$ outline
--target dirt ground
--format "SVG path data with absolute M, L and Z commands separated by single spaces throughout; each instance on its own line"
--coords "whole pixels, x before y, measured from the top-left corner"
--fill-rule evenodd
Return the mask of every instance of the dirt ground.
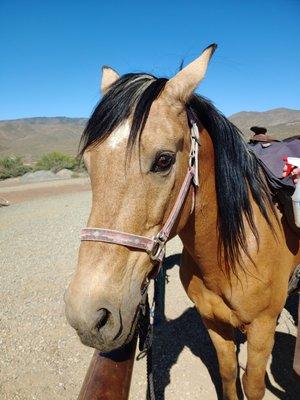
M 65 320 L 63 301 L 63 294 L 75 266 L 79 241 L 79 229 L 85 225 L 90 206 L 89 181 L 70 180 L 70 182 L 54 182 L 0 187 L 0 196 L 12 201 L 12 206 L 0 208 L 0 241 L 1 245 L 0 290 L 1 307 L 0 312 L 0 400 L 7 400 L 71 400 L 76 399 L 91 357 L 93 350 L 83 346 Z M 154 344 L 155 381 L 159 400 L 217 399 L 221 389 L 215 352 L 199 317 L 181 286 L 178 275 L 179 256 L 181 249 L 180 241 L 176 237 L 168 246 L 167 263 L 169 282 L 166 289 L 166 321 L 156 328 Z M 265 399 L 295 400 L 300 398 L 300 379 L 291 371 L 296 331 L 297 297 L 291 297 L 279 320 L 274 349 L 269 364 L 266 380 L 268 388 Z M 145 398 L 146 376 L 145 360 L 135 361 L 130 400 L 140 400 Z M 242 336 L 237 336 L 241 374 L 245 365 L 246 345 Z
M 12 179 L 5 181 L 0 181 L 0 197 L 1 197 L 13 204 L 15 204 L 26 201 L 37 199 L 42 197 L 46 197 L 64 194 L 67 193 L 76 193 L 90 189 L 90 182 L 89 178 L 74 178 L 72 179 L 61 180 L 57 180 L 46 182 L 41 182 L 33 183 L 21 184 L 18 179 Z

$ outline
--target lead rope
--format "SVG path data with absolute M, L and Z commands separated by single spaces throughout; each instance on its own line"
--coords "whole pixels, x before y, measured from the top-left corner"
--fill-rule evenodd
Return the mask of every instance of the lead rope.
M 137 357 L 138 361 L 146 356 L 147 389 L 146 400 L 156 400 L 155 394 L 153 372 L 153 353 L 152 349 L 153 339 L 153 327 L 154 319 L 155 303 L 154 296 L 150 309 L 148 294 L 146 292 L 142 299 L 140 306 L 140 314 L 138 322 L 139 344 L 139 350 L 140 352 Z
M 167 277 L 165 265 L 163 266 L 154 281 L 154 291 L 152 303 L 150 308 L 147 291 L 149 284 L 147 284 L 142 293 L 142 300 L 140 306 L 140 314 L 138 322 L 139 344 L 139 348 L 140 352 L 137 357 L 137 361 L 145 357 L 146 357 L 147 388 L 146 400 L 156 400 L 153 369 L 153 347 L 154 325 L 158 325 L 165 320 L 164 302 L 165 300 L 165 285 Z
M 154 319 L 155 305 L 155 301 L 153 297 L 153 299 L 152 305 L 149 311 L 150 318 L 149 325 L 148 335 L 149 339 L 149 346 L 147 352 L 146 364 L 147 382 L 147 390 L 146 399 L 149 400 L 156 400 L 154 383 L 153 370 L 153 333 Z

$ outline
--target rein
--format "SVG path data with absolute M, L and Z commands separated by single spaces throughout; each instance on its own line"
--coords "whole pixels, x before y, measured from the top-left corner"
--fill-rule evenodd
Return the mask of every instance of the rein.
M 120 245 L 134 249 L 138 249 L 146 252 L 152 261 L 158 263 L 158 268 L 154 277 L 157 276 L 161 268 L 166 251 L 166 244 L 169 238 L 172 229 L 177 219 L 192 183 L 194 184 L 195 188 L 199 186 L 198 169 L 198 155 L 200 142 L 199 139 L 199 131 L 191 110 L 187 109 L 188 120 L 190 124 L 191 140 L 191 147 L 189 157 L 189 163 L 188 170 L 174 205 L 168 218 L 160 231 L 153 237 L 142 236 L 116 230 L 101 228 L 82 228 L 80 236 L 81 241 L 90 241 L 101 242 Z M 193 208 L 194 206 L 194 199 L 193 201 Z

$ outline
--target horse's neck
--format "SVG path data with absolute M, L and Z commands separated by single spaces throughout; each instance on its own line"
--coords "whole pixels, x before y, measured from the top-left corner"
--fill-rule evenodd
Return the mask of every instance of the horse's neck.
M 207 258 L 211 258 L 210 253 L 217 255 L 217 247 L 218 243 L 217 230 L 217 201 L 215 185 L 214 151 L 212 142 L 210 137 L 206 130 L 202 128 L 200 135 L 201 146 L 199 153 L 199 173 L 200 183 L 199 187 L 196 191 L 195 207 L 195 211 L 190 217 L 185 227 L 180 233 L 183 244 L 193 258 L 200 261 Z M 214 263 L 214 259 L 208 264 Z M 203 267 L 205 268 L 206 262 Z

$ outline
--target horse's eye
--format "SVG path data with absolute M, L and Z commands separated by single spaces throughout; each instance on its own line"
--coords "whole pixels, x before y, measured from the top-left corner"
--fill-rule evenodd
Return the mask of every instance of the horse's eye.
M 155 159 L 151 168 L 151 172 L 161 172 L 169 170 L 170 168 L 173 164 L 175 160 L 175 155 L 171 153 L 168 153 L 164 152 L 166 153 L 161 153 L 157 155 Z

